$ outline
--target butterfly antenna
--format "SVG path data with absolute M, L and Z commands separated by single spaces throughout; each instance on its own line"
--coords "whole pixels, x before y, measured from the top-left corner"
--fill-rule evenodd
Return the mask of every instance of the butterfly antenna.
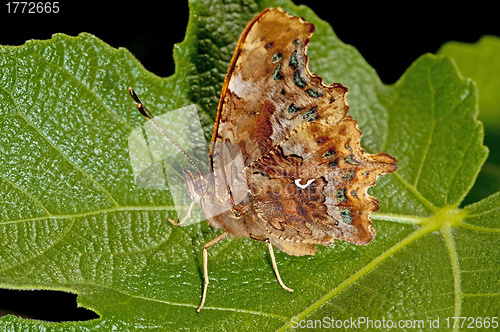
M 138 97 L 133 89 L 129 86 L 128 90 L 131 96 L 137 103 L 137 107 L 140 113 L 154 125 L 164 136 L 168 139 L 186 156 L 189 161 L 198 172 L 200 172 L 199 168 L 196 165 L 192 159 L 187 153 L 173 138 L 168 132 L 154 117 L 145 107 Z

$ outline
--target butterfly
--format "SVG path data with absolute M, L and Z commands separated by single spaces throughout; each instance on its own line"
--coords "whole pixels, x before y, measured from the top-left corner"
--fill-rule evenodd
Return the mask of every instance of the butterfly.
M 360 146 L 361 132 L 356 121 L 347 115 L 349 107 L 346 98 L 347 88 L 338 83 L 325 86 L 321 78 L 308 72 L 306 48 L 315 28 L 313 24 L 305 22 L 302 18 L 291 16 L 280 8 L 268 8 L 261 12 L 246 26 L 239 39 L 223 85 L 210 147 L 208 174 L 201 172 L 189 155 L 183 152 L 196 171 L 182 170 L 189 195 L 192 200 L 186 215 L 178 222 L 170 221 L 175 225 L 181 225 L 188 219 L 194 204 L 199 204 L 211 226 L 225 231 L 203 246 L 204 285 L 201 303 L 196 312 L 203 308 L 209 283 L 207 256 L 208 249 L 228 236 L 244 237 L 267 242 L 273 267 L 278 281 L 283 288 L 292 292 L 283 282 L 280 276 L 273 251 L 273 246 L 290 255 L 315 255 L 317 244 L 329 246 L 337 239 L 360 245 L 369 243 L 375 237 L 375 231 L 371 226 L 370 213 L 378 210 L 378 201 L 367 194 L 367 189 L 374 185 L 378 176 L 393 172 L 398 168 L 396 159 L 384 153 L 366 154 Z M 155 123 L 155 118 L 144 106 L 133 90 L 128 89 L 143 116 Z M 157 122 L 156 127 L 167 137 L 169 133 Z M 182 146 L 170 139 L 182 151 Z

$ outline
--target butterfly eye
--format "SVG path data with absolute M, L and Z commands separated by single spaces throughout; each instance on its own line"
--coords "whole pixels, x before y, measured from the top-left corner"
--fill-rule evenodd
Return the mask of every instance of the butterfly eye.
M 301 180 L 303 179 L 297 179 L 296 178 L 295 183 L 299 188 L 304 189 L 308 187 L 312 182 L 314 182 L 315 179 L 312 179 L 308 180 L 306 184 L 304 185 L 301 184 Z
M 194 186 L 195 190 L 198 195 L 203 196 L 208 189 L 208 185 L 207 181 L 203 178 L 202 178 L 195 180 Z

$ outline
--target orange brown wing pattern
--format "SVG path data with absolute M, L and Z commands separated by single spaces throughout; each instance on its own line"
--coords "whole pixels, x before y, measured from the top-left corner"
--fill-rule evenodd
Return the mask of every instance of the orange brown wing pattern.
M 339 84 L 324 86 L 321 78 L 310 74 L 307 68 L 306 46 L 314 30 L 314 25 L 306 22 L 301 18 L 290 16 L 279 8 L 264 10 L 249 23 L 240 38 L 224 83 L 213 138 L 214 142 L 230 142 L 240 147 L 246 166 L 258 159 L 279 145 L 290 131 L 301 124 L 312 121 L 326 121 L 331 124 L 342 120 L 347 112 L 348 106 L 345 100 L 346 88 Z
M 251 165 L 247 171 L 248 180 L 253 196 L 253 205 L 259 216 L 264 221 L 267 232 L 278 239 L 291 242 L 330 245 L 336 238 L 359 244 L 366 244 L 373 239 L 375 232 L 371 226 L 370 213 L 379 209 L 377 200 L 367 194 L 367 189 L 374 184 L 379 175 L 392 172 L 396 169 L 395 159 L 385 154 L 366 155 L 359 145 L 361 133 L 357 127 L 357 122 L 348 116 L 341 121 L 333 125 L 311 122 L 293 130 L 288 138 L 277 148 Z
M 367 194 L 367 189 L 374 184 L 379 175 L 393 172 L 397 168 L 395 158 L 385 154 L 366 155 L 360 146 L 361 133 L 355 120 L 346 115 L 349 107 L 346 100 L 347 89 L 340 84 L 323 85 L 321 78 L 310 73 L 307 67 L 306 47 L 315 27 L 301 18 L 290 16 L 279 8 L 265 10 L 250 22 L 240 38 L 224 83 L 212 143 L 235 143 L 241 150 L 250 197 L 235 210 L 248 212 L 241 220 L 248 225 L 246 234 L 259 234 L 255 239 L 269 238 L 273 245 L 290 254 L 296 255 L 315 254 L 314 244 L 330 245 L 336 238 L 359 244 L 366 244 L 373 239 L 375 232 L 371 226 L 370 213 L 378 209 L 378 201 Z M 239 179 L 233 174 L 224 174 L 224 170 L 215 169 L 215 178 L 224 178 L 229 185 Z M 226 165 L 229 154 L 211 151 L 211 159 Z M 226 223 L 225 230 L 232 234 L 231 225 Z

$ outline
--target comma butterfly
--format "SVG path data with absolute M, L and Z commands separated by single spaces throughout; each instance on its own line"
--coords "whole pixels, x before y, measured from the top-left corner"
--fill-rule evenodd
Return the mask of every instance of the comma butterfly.
M 317 250 L 315 244 L 329 246 L 337 239 L 360 245 L 369 243 L 375 237 L 375 230 L 371 227 L 370 212 L 378 210 L 378 201 L 367 194 L 367 189 L 374 185 L 379 175 L 393 172 L 397 169 L 396 159 L 386 154 L 366 154 L 360 146 L 361 132 L 357 126 L 357 122 L 347 115 L 346 88 L 340 84 L 323 85 L 321 78 L 309 72 L 307 65 L 306 47 L 315 27 L 301 18 L 289 15 L 280 8 L 268 8 L 255 17 L 246 27 L 239 39 L 223 85 L 210 151 L 209 175 L 196 171 L 183 170 L 188 191 L 192 201 L 187 214 L 176 226 L 187 220 L 194 204 L 199 203 L 211 226 L 225 231 L 203 246 L 203 259 L 205 283 L 199 313 L 205 302 L 208 284 L 207 249 L 229 235 L 268 242 L 273 267 L 280 285 L 290 291 L 280 278 L 273 252 L 273 246 L 290 255 L 314 255 Z M 155 118 L 145 108 L 131 88 L 128 89 L 138 104 L 138 108 L 145 117 L 154 122 Z M 168 137 L 168 132 L 157 123 L 157 127 Z

